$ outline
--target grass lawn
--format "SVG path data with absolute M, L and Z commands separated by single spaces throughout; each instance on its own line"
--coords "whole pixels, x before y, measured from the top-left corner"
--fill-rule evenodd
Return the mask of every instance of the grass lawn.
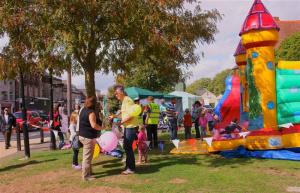
M 74 192 L 87 193 L 110 192 L 114 193 L 123 192 L 177 192 L 181 193 L 206 192 L 255 192 L 259 193 L 268 192 L 300 192 L 300 162 L 290 161 L 251 159 L 225 159 L 217 155 L 172 155 L 167 153 L 174 146 L 166 143 L 165 153 L 151 151 L 150 156 L 150 164 L 137 167 L 137 174 L 129 176 L 125 176 L 119 175 L 123 168 L 122 160 L 102 155 L 96 160 L 93 161 L 93 168 L 97 180 L 90 182 L 81 182 L 81 172 L 71 169 L 72 150 L 49 151 L 37 152 L 33 153 L 30 160 L 20 161 L 18 157 L 0 161 L 0 193 L 27 192 L 42 192 L 61 193 Z

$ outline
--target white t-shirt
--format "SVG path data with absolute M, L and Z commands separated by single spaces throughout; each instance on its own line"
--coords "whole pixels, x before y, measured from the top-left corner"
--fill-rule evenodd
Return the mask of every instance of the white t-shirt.
M 8 120 L 9 116 L 8 115 L 4 115 L 5 123 L 8 124 Z

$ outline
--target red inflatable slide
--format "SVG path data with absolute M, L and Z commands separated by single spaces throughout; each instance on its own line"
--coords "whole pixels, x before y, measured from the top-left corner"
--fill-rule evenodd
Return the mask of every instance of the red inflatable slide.
M 223 128 L 230 124 L 230 122 L 236 119 L 240 122 L 241 101 L 240 88 L 240 77 L 235 75 L 234 75 L 227 77 L 225 83 L 226 86 L 224 94 L 220 101 L 215 109 L 215 113 L 219 116 L 220 122 L 216 127 L 217 128 Z

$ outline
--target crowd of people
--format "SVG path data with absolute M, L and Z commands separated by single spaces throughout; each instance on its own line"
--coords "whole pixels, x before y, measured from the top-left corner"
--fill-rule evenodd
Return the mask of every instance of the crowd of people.
M 148 163 L 148 151 L 159 148 L 158 130 L 167 131 L 170 133 L 170 140 L 178 139 L 177 131 L 183 126 L 185 139 L 197 138 L 201 140 L 208 135 L 207 131 L 212 135 L 221 135 L 232 136 L 232 132 L 238 129 L 240 132 L 240 127 L 238 127 L 237 121 L 233 121 L 231 125 L 220 131 L 215 130 L 215 126 L 218 122 L 218 117 L 213 113 L 212 109 L 206 109 L 198 100 L 193 104 L 192 109 L 185 109 L 183 118 L 179 118 L 179 113 L 176 106 L 176 98 L 172 98 L 169 103 L 162 99 L 159 104 L 155 102 L 154 97 L 148 96 L 146 105 L 142 105 L 139 98 L 131 99 L 126 93 L 123 86 L 117 84 L 114 94 L 117 100 L 121 102 L 120 110 L 116 113 L 109 116 L 110 122 L 117 125 L 118 137 L 123 139 L 123 149 L 126 155 L 125 164 L 124 175 L 134 174 L 136 169 L 136 164 Z M 66 149 L 72 148 L 73 152 L 72 167 L 76 170 L 82 170 L 82 179 L 88 181 L 93 180 L 92 173 L 92 161 L 94 149 L 101 132 L 104 128 L 102 123 L 103 119 L 101 112 L 102 107 L 97 105 L 97 101 L 95 97 L 87 97 L 83 106 L 76 104 L 74 110 L 68 118 L 67 109 L 59 104 L 55 106 L 51 132 L 54 132 L 59 140 L 59 149 Z M 10 137 L 12 130 L 16 125 L 16 120 L 6 107 L 3 115 L 0 116 L 0 128 L 5 138 L 6 149 L 10 147 Z M 133 149 L 135 141 L 138 151 L 138 159 L 136 163 Z M 83 149 L 82 158 L 82 165 L 80 165 L 78 160 L 80 147 Z M 133 115 L 133 107 L 140 111 Z M 195 131 L 195 136 L 193 136 L 192 127 Z M 120 120 L 115 122 L 114 119 Z

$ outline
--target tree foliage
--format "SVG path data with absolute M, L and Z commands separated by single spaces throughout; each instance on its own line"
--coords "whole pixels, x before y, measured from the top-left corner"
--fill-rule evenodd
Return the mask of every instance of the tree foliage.
M 296 61 L 299 61 L 300 59 L 300 51 L 299 53 L 300 47 L 300 32 L 298 32 L 289 37 L 283 41 L 282 42 L 280 46 L 276 51 L 276 58 L 277 62 L 279 60 Z
M 201 78 L 188 85 L 188 86 L 186 90 L 187 92 L 191 93 L 196 94 L 196 92 L 197 90 L 205 88 L 206 89 L 210 91 L 211 91 L 211 87 L 212 79 L 210 78 Z
M 14 78 L 21 73 L 28 79 L 33 76 L 41 77 L 45 70 L 50 68 L 54 69 L 57 74 L 61 73 L 69 63 L 67 65 L 65 58 L 57 57 L 55 50 L 57 47 L 56 42 L 58 38 L 55 34 L 55 30 L 48 29 L 46 25 L 47 21 L 47 17 L 40 19 L 33 19 L 40 17 L 43 10 L 37 9 L 36 6 L 25 1 L 0 1 L 0 38 L 7 37 L 9 38 L 8 44 L 1 50 L 0 56 L 1 60 L 0 65 L 0 78 L 5 79 Z
M 22 41 L 27 40 L 29 44 L 28 49 L 19 51 L 26 54 L 30 49 L 30 54 L 34 57 L 33 61 L 41 65 L 41 69 L 46 64 L 51 67 L 60 67 L 64 69 L 71 65 L 73 70 L 77 72 L 83 71 L 85 75 L 85 85 L 89 96 L 95 95 L 95 72 L 99 71 L 106 72 L 123 73 L 125 78 L 143 76 L 155 81 L 167 74 L 172 74 L 172 77 L 159 81 L 163 82 L 173 80 L 174 83 L 180 76 L 181 69 L 197 62 L 199 58 L 194 51 L 198 43 L 211 43 L 214 39 L 213 35 L 217 32 L 215 22 L 222 18 L 217 10 L 207 11 L 202 11 L 199 3 L 195 0 L 154 0 L 142 1 L 120 0 L 109 1 L 105 0 L 90 1 L 78 0 L 73 1 L 47 0 L 32 1 L 4 0 L 1 4 L 2 24 L 11 23 L 18 29 L 26 30 L 27 37 L 19 37 Z M 9 36 L 11 45 L 14 35 L 9 30 L 14 28 L 1 27 L 0 32 Z M 147 74 L 140 73 L 141 69 L 146 69 L 153 74 Z M 195 9 L 185 9 L 187 4 L 193 4 Z M 127 84 L 137 84 L 144 81 L 137 80 Z M 21 22 L 15 22 L 15 18 L 19 18 Z M 22 47 L 20 42 L 17 42 L 18 46 Z M 152 81 L 149 87 L 153 87 Z
M 230 74 L 232 70 L 230 69 L 226 69 L 215 75 L 214 78 L 202 78 L 191 83 L 187 88 L 187 92 L 191 92 L 190 93 L 196 94 L 197 90 L 205 88 L 206 89 L 218 96 L 219 95 L 224 93 L 225 89 L 225 80 L 228 75 L 230 75 Z
M 220 72 L 221 73 L 216 74 L 212 81 L 211 86 L 210 88 L 213 93 L 218 96 L 219 95 L 224 93 L 225 89 L 225 81 L 226 77 L 230 75 L 232 71 L 231 69 L 227 69 Z

